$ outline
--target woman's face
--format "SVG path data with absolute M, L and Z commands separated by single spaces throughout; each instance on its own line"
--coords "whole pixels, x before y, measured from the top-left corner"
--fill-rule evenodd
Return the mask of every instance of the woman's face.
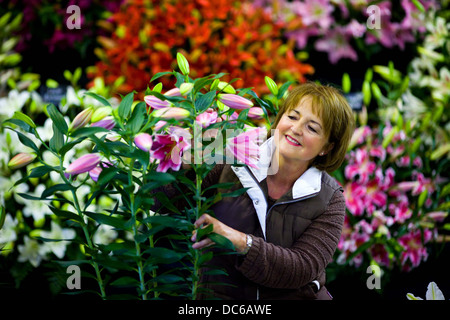
M 300 101 L 299 105 L 282 115 L 276 128 L 275 139 L 281 160 L 285 162 L 299 163 L 303 163 L 308 166 L 316 156 L 325 154 L 327 150 L 328 139 L 325 135 L 322 120 L 312 112 L 312 98 L 306 97 Z

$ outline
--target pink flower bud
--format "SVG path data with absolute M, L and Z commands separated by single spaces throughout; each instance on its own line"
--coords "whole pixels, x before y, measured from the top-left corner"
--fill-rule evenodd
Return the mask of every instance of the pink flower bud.
M 98 153 L 95 153 L 91 154 L 87 154 L 82 156 L 73 162 L 67 167 L 66 172 L 67 173 L 73 175 L 74 175 L 86 172 L 91 170 L 95 168 L 99 163 L 101 159 L 101 157 Z
M 72 122 L 69 129 L 70 131 L 83 127 L 90 122 L 92 116 L 94 111 L 93 112 L 93 108 L 88 108 L 84 110 L 77 115 Z
M 145 133 L 141 133 L 137 135 L 136 136 L 134 140 L 135 143 L 138 148 L 144 151 L 150 151 L 153 142 L 152 140 L 152 136 L 149 134 Z
M 218 97 L 219 101 L 231 108 L 240 110 L 243 109 L 247 109 L 253 106 L 253 102 L 245 98 L 235 94 L 219 94 Z
M 163 95 L 168 96 L 174 97 L 172 96 L 181 96 L 180 89 L 175 87 L 175 88 L 172 89 L 168 91 Z
M 24 153 L 20 153 L 16 155 L 8 162 L 8 167 L 12 170 L 20 168 L 25 166 L 33 162 L 36 157 L 36 154 Z
M 144 97 L 144 100 L 148 106 L 152 107 L 154 109 L 159 109 L 168 107 L 171 105 L 169 101 L 164 100 L 164 101 L 156 97 L 151 95 L 148 95 Z
M 248 116 L 249 118 L 254 119 L 262 119 L 264 115 L 264 112 L 262 108 L 260 107 L 252 107 L 249 109 Z
M 151 114 L 156 117 L 163 119 L 173 119 L 180 120 L 186 118 L 190 115 L 189 111 L 183 108 L 179 107 L 165 107 L 167 108 L 163 108 L 156 110 L 154 110 Z
M 115 124 L 114 117 L 110 116 L 108 116 L 99 121 L 95 122 L 91 124 L 91 127 L 101 127 L 106 129 L 109 130 L 113 129 L 115 126 Z

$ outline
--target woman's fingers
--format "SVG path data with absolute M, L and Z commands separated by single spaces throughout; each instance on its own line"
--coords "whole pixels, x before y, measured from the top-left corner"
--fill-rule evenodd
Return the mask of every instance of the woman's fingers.
M 193 249 L 200 249 L 205 248 L 214 244 L 214 242 L 208 238 L 207 238 L 195 243 L 192 246 Z
M 214 242 L 208 238 L 206 238 L 197 242 L 197 230 L 194 230 L 191 239 L 191 241 L 196 242 L 191 246 L 195 249 L 199 249 L 204 248 L 210 246 L 214 244 Z M 214 218 L 207 214 L 203 214 L 200 218 L 195 221 L 194 225 L 197 229 L 203 225 L 205 227 L 212 223 L 213 223 L 214 226 Z

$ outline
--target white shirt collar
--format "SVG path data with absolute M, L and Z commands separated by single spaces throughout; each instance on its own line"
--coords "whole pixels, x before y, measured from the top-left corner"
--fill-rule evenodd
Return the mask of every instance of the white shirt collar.
M 322 171 L 314 167 L 311 167 L 303 173 L 295 182 L 292 189 L 292 195 L 294 199 L 310 195 L 311 194 L 319 192 L 321 189 L 321 185 Z M 267 178 L 268 172 L 276 172 L 277 168 L 271 167 L 271 161 L 273 153 L 276 149 L 273 137 L 269 137 L 261 146 L 259 159 L 256 168 L 248 167 L 259 182 Z

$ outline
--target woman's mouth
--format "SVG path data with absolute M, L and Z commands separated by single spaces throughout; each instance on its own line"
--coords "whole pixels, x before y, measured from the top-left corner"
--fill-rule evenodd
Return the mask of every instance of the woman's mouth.
M 288 135 L 285 135 L 286 141 L 290 144 L 294 146 L 301 146 L 300 142 L 299 142 L 295 139 Z

